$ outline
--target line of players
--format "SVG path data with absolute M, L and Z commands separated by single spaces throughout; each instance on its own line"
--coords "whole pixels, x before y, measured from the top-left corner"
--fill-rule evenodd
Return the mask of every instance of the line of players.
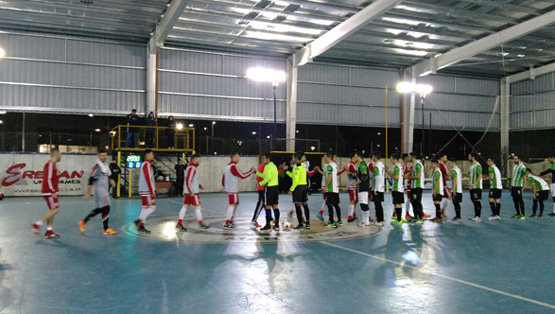
M 422 196 L 425 180 L 424 164 L 416 153 L 391 156 L 392 171 L 388 170 L 381 160 L 381 152 L 372 152 L 372 162 L 367 165 L 360 153 L 352 153 L 350 164 L 339 171 L 337 164 L 337 156 L 332 153 L 325 153 L 323 170 L 316 166 L 311 172 L 305 167 L 306 157 L 304 153 L 298 152 L 293 157 L 293 171 L 285 172 L 293 179 L 289 192 L 293 199 L 298 222 L 296 229 L 310 229 L 310 212 L 308 206 L 308 178 L 318 172 L 322 174 L 322 189 L 324 196 L 324 203 L 316 216 L 323 221 L 324 207 L 328 208 L 329 217 L 325 225 L 333 229 L 342 225 L 339 192 L 339 175 L 348 172 L 348 188 L 350 200 L 348 222 L 357 221 L 355 206 L 359 203 L 362 213 L 361 227 L 370 226 L 369 200 L 374 203 L 377 224 L 384 226 L 384 213 L 383 206 L 386 174 L 392 178 L 392 195 L 394 210 L 391 225 L 398 225 L 406 222 L 421 223 L 428 217 L 423 211 Z M 280 231 L 280 224 L 278 171 L 270 153 L 264 153 L 257 172 L 254 168 L 244 173 L 240 171 L 237 165 L 240 159 L 239 153 L 232 153 L 222 178 L 222 184 L 229 201 L 224 228 L 234 229 L 233 219 L 239 202 L 238 181 L 256 173 L 259 198 L 250 224 L 263 232 Z M 522 196 L 526 180 L 531 183 L 533 195 L 533 214 L 529 217 L 543 217 L 544 203 L 551 192 L 555 204 L 555 156 L 548 157 L 552 167 L 535 176 L 527 169 L 518 156 L 514 156 L 514 164 L 511 185 L 511 192 L 516 212 L 513 218 L 525 220 L 525 207 Z M 454 206 L 456 215 L 453 220 L 461 220 L 462 184 L 462 173 L 455 159 L 449 159 L 451 172 L 446 171 L 447 156 L 443 155 L 439 160 L 432 160 L 432 196 L 436 212 L 432 222 L 440 222 L 446 217 L 445 210 L 451 201 Z M 116 185 L 110 178 L 110 169 L 106 166 L 107 152 L 101 149 L 89 179 L 85 200 L 90 198 L 93 188 L 96 206 L 84 219 L 78 222 L 79 229 L 84 235 L 86 223 L 95 216 L 101 214 L 103 222 L 103 235 L 114 235 L 118 232 L 108 227 L 110 207 L 109 185 Z M 485 179 L 476 154 L 472 153 L 467 157 L 471 163 L 470 172 L 470 198 L 473 203 L 475 214 L 471 221 L 481 221 L 481 203 L 483 180 L 490 180 L 490 190 L 488 199 L 492 212 L 488 220 L 500 220 L 502 185 L 500 172 L 492 158 L 488 159 L 488 175 Z M 45 238 L 59 238 L 52 228 L 54 217 L 59 212 L 57 163 L 62 159 L 59 150 L 53 149 L 43 171 L 42 194 L 50 210 L 30 227 L 38 234 L 43 223 L 48 223 Z M 138 219 L 134 221 L 138 232 L 149 233 L 145 226 L 146 218 L 156 210 L 156 191 L 152 166 L 154 151 L 147 149 L 144 154 L 144 160 L 140 172 L 139 190 L 142 206 Z M 199 227 L 205 229 L 210 227 L 203 222 L 199 192 L 204 188 L 199 182 L 198 167 L 203 159 L 200 155 L 194 154 L 186 170 L 184 190 L 185 196 L 176 228 L 184 231 L 183 220 L 188 209 L 193 205 Z M 262 228 L 257 221 L 263 207 L 266 215 L 266 223 Z M 401 217 L 405 189 L 407 193 L 406 220 Z M 551 187 L 540 176 L 551 175 Z M 446 182 L 449 177 L 452 181 L 453 192 L 448 188 Z M 409 204 L 412 205 L 414 216 L 409 216 Z M 555 206 L 550 216 L 555 216 Z

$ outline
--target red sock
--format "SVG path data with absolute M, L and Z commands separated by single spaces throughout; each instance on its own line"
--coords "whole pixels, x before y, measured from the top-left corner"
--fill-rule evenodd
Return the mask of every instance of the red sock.
M 353 218 L 354 218 L 358 217 L 356 216 L 356 212 L 353 214 Z
M 325 211 L 321 209 L 319 212 L 321 214 L 325 213 L 323 212 Z
M 352 220 L 352 216 L 348 216 L 348 220 Z
M 203 225 L 203 221 L 201 220 L 199 220 L 198 223 L 201 227 Z
M 225 223 L 227 225 L 228 225 L 232 222 L 230 220 L 226 220 Z
M 181 225 L 182 223 L 182 219 L 178 219 L 178 223 L 176 224 Z
M 142 222 L 140 222 L 140 226 L 143 227 L 146 225 Z

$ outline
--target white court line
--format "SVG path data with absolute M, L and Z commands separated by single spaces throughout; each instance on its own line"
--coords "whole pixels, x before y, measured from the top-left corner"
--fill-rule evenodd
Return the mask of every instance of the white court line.
M 417 267 L 408 265 L 395 261 L 391 260 L 378 256 L 370 254 L 364 252 L 341 246 L 327 242 L 321 241 L 320 243 L 343 250 L 369 257 L 375 259 L 405 267 L 418 271 L 463 284 L 509 297 L 545 307 L 555 309 L 555 305 L 550 304 L 514 294 L 492 288 L 484 286 L 467 281 L 448 276 L 435 273 L 423 270 Z
M 181 201 L 176 201 L 172 199 L 160 199 L 158 200 L 163 200 L 168 201 L 174 203 L 183 205 L 183 202 Z M 214 213 L 219 213 L 214 211 L 208 210 L 206 209 L 201 207 L 202 209 L 202 211 Z

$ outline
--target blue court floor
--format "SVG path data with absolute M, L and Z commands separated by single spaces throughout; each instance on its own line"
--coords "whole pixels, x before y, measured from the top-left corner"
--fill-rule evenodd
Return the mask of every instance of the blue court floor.
M 501 221 L 475 223 L 467 220 L 473 213 L 467 194 L 463 203 L 464 222 L 426 223 L 422 225 L 386 226 L 372 236 L 343 240 L 325 240 L 309 242 L 281 241 L 274 243 L 247 242 L 207 243 L 138 237 L 129 231 L 129 222 L 136 218 L 140 210 L 140 200 L 124 199 L 113 201 L 110 225 L 121 233 L 110 238 L 101 236 L 101 220 L 97 217 L 88 224 L 85 237 L 78 232 L 77 223 L 93 206 L 93 202 L 74 197 L 60 197 L 61 209 L 53 227 L 62 237 L 57 240 L 47 240 L 32 234 L 28 225 L 46 211 L 43 198 L 8 198 L 0 203 L 0 313 L 319 313 L 555 313 L 555 218 L 513 220 L 509 218 L 515 211 L 507 191 L 503 196 Z M 171 229 L 180 207 L 181 198 L 158 198 L 158 210 L 149 218 L 152 223 L 168 216 Z M 223 215 L 227 207 L 227 195 L 221 194 L 202 194 L 203 207 L 206 215 Z M 250 218 L 258 195 L 243 192 L 237 216 Z M 321 195 L 312 195 L 309 203 L 313 219 L 322 202 Z M 288 195 L 281 195 L 282 211 L 293 209 Z M 386 217 L 392 216 L 391 198 L 387 194 L 385 203 Z M 348 195 L 342 192 L 343 217 L 346 221 Z M 431 195 L 425 194 L 425 211 L 432 213 Z M 531 194 L 525 194 L 527 215 L 531 214 Z M 483 200 L 483 219 L 491 214 L 487 202 Z M 546 214 L 552 211 L 553 203 L 546 200 Z M 454 216 L 452 207 L 447 214 Z M 187 216 L 194 217 L 191 209 Z

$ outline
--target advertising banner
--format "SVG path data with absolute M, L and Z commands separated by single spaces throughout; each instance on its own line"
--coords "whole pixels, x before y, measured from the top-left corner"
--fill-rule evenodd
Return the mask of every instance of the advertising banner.
M 13 154 L 0 154 L 0 167 L 1 191 L 7 196 L 41 196 L 41 187 L 44 174 L 43 169 L 44 165 L 51 157 L 47 154 Z M 60 195 L 84 195 L 86 191 L 89 176 L 96 159 L 96 155 L 70 155 L 62 155 L 62 159 L 57 165 L 58 171 Z

